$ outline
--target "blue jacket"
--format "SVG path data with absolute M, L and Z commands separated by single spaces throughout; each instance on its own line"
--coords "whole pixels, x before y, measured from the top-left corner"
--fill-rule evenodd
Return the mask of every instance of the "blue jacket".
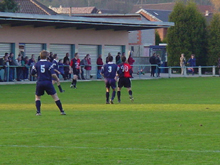
M 192 66 L 196 66 L 196 59 L 194 58 L 192 59 L 191 57 L 188 61 L 189 65 Z

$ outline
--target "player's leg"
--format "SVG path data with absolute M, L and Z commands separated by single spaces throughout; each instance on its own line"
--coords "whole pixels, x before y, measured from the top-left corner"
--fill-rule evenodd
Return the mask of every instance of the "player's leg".
M 125 87 L 126 87 L 129 94 L 129 97 L 132 102 L 134 99 L 132 93 L 131 85 L 131 81 L 128 77 L 126 80 Z
M 110 88 L 107 86 L 106 87 L 106 104 L 110 104 L 109 99 Z
M 110 102 L 112 104 L 113 104 L 113 100 L 114 100 L 116 93 L 116 89 L 115 91 L 116 87 L 116 80 L 114 79 L 112 79 L 110 83 L 112 90 L 113 90 L 112 95 Z
M 37 109 L 36 115 L 39 116 L 41 115 L 41 108 L 40 110 L 41 105 L 40 96 L 35 95 L 35 101 L 36 111 Z
M 55 102 L 61 113 L 61 115 L 66 115 L 63 109 L 62 104 L 56 92 L 55 94 L 51 95 Z
M 120 104 L 121 100 L 121 88 L 118 87 L 117 94 L 118 101 Z
M 66 91 L 62 89 L 60 82 L 56 82 L 59 90 L 61 93 L 65 92 Z

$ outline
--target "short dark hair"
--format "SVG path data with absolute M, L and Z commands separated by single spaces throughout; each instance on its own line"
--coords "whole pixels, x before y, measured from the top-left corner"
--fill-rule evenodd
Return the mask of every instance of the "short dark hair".
M 108 56 L 108 61 L 111 62 L 113 61 L 113 57 L 112 56 Z
M 54 54 L 53 57 L 53 59 L 56 59 L 57 58 L 57 54 Z
M 74 56 L 75 57 L 79 54 L 77 53 L 75 53 Z
M 123 61 L 121 62 L 126 62 L 126 57 L 124 56 L 122 56 L 121 60 Z

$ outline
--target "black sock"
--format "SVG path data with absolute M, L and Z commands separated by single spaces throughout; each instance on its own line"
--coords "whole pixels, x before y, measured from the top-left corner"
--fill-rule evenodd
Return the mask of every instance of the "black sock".
M 109 102 L 109 92 L 106 92 L 106 101 Z
M 62 92 L 63 91 L 61 85 L 58 85 L 59 91 Z
M 75 85 L 74 85 L 76 88 L 77 80 L 75 80 L 75 81 Z
M 42 101 L 38 100 L 34 102 L 36 103 L 37 114 L 38 113 L 40 113 L 41 102 Z
M 132 96 L 132 92 L 133 91 L 129 90 L 129 95 Z
M 61 113 L 62 112 L 63 112 L 62 104 L 60 100 L 59 100 L 55 101 L 55 102 L 58 107 Z
M 73 79 L 71 84 L 74 85 L 75 79 Z
M 119 101 L 120 100 L 121 92 L 122 91 L 117 91 L 117 96 Z
M 117 91 L 113 91 L 112 93 L 112 97 L 111 100 L 114 100 L 116 92 Z

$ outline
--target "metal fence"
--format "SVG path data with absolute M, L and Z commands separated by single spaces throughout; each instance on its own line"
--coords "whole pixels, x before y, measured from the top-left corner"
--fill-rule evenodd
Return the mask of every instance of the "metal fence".
M 155 66 L 155 77 L 158 77 L 158 74 L 160 71 L 160 75 L 159 77 L 165 78 L 180 77 L 188 77 L 192 76 L 199 77 L 215 76 L 219 76 L 219 71 L 216 71 L 220 69 L 216 66 L 197 66 L 193 67 L 194 71 L 194 73 L 190 72 L 191 67 L 188 66 L 184 67 L 184 73 L 180 75 L 181 68 L 180 66 L 166 67 L 158 67 L 158 65 L 132 65 L 133 69 L 133 74 L 132 76 L 137 79 L 141 79 L 152 78 L 150 75 L 151 70 L 151 66 Z M 19 68 L 26 69 L 28 76 L 29 77 L 22 77 L 21 80 L 35 81 L 34 77 L 30 76 L 30 72 L 31 68 L 30 66 L 23 67 L 25 66 L 9 66 L 3 67 L 5 66 L 0 66 L 0 80 L 3 81 L 8 82 L 10 79 L 11 74 L 13 74 L 13 78 L 14 82 L 18 77 L 17 77 L 19 69 Z M 96 80 L 97 75 L 92 75 L 94 80 L 95 78 Z M 97 65 L 93 65 L 91 66 L 97 68 Z M 63 66 L 66 67 L 70 67 L 68 66 Z

